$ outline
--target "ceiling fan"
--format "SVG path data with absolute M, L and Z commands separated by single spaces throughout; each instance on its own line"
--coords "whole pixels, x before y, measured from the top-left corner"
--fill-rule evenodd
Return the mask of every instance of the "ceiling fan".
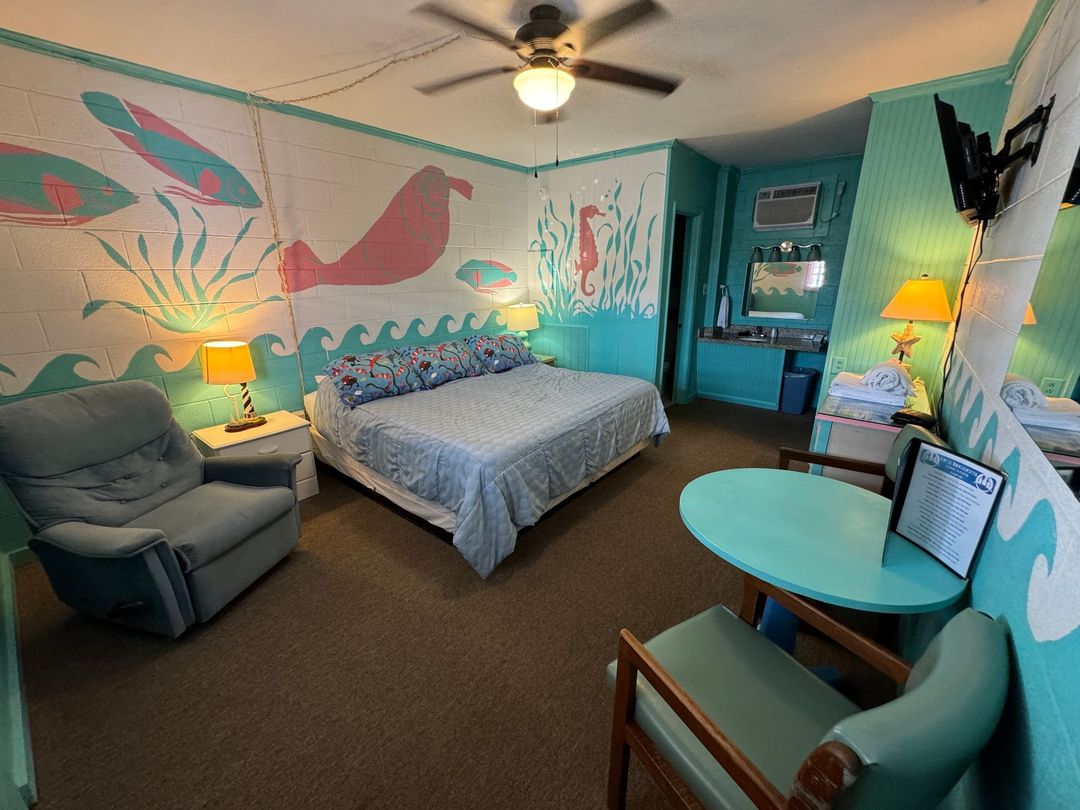
M 513 73 L 515 90 L 526 105 L 540 112 L 554 111 L 567 101 L 578 79 L 601 81 L 645 90 L 667 96 L 679 86 L 682 79 L 643 72 L 616 65 L 580 58 L 581 51 L 631 27 L 666 15 L 664 9 L 653 0 L 635 0 L 593 20 L 564 19 L 562 11 L 554 5 L 542 4 L 531 8 L 528 22 L 521 26 L 512 39 L 490 26 L 449 9 L 436 2 L 425 2 L 416 11 L 482 35 L 498 45 L 517 53 L 524 65 L 490 68 L 417 87 L 420 92 L 431 95 L 449 90 L 466 83 L 498 75 Z

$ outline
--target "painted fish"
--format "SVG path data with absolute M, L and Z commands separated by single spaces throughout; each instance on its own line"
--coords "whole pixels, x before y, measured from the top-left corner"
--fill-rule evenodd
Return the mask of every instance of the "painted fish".
M 324 263 L 304 241 L 297 241 L 284 249 L 284 269 L 288 291 L 296 292 L 319 285 L 383 285 L 396 283 L 425 273 L 444 252 L 450 228 L 449 194 L 452 189 L 467 199 L 472 199 L 472 185 L 463 179 L 448 177 L 442 169 L 429 165 L 416 172 L 395 195 L 383 213 L 362 238 L 335 262 Z
M 222 158 L 175 127 L 141 106 L 108 94 L 99 92 L 84 92 L 82 99 L 90 113 L 109 128 L 115 137 L 154 167 L 187 187 L 171 186 L 165 188 L 166 192 L 206 205 L 233 205 L 255 209 L 262 205 L 261 199 L 239 170 Z
M 118 183 L 90 167 L 71 159 L 14 144 L 0 143 L 0 221 L 51 226 L 75 226 L 114 212 L 137 202 L 138 197 Z
M 595 293 L 595 286 L 585 286 L 589 275 L 598 266 L 599 260 L 595 237 L 589 220 L 596 216 L 606 216 L 596 205 L 591 204 L 581 208 L 579 214 L 579 258 L 577 262 L 576 269 L 580 277 L 580 289 L 583 294 L 590 296 Z
M 501 263 L 492 261 L 474 259 L 468 261 L 457 270 L 456 277 L 478 291 L 494 290 L 511 286 L 517 279 L 517 275 L 512 269 Z
M 802 270 L 801 265 L 794 263 L 780 263 L 772 262 L 761 265 L 759 272 L 760 276 L 765 276 L 769 275 L 777 277 L 781 277 L 799 274 Z

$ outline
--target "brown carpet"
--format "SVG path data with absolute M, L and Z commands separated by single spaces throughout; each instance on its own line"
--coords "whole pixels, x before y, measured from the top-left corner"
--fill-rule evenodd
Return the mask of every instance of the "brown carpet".
M 320 468 L 322 494 L 303 503 L 304 533 L 300 548 L 212 621 L 173 642 L 76 616 L 55 599 L 40 568 L 29 565 L 16 573 L 24 664 L 41 808 L 301 808 L 305 807 L 590 808 L 603 806 L 611 704 L 603 667 L 614 655 L 618 629 L 626 625 L 643 639 L 718 602 L 736 605 L 739 575 L 688 535 L 677 514 L 678 492 L 692 478 L 719 468 L 774 465 L 778 445 L 807 446 L 811 419 L 701 401 L 669 411 L 673 433 L 663 448 L 647 450 L 521 534 L 517 551 L 483 582 L 441 537 L 325 468 Z M 652 807 L 663 799 L 635 766 L 631 806 Z

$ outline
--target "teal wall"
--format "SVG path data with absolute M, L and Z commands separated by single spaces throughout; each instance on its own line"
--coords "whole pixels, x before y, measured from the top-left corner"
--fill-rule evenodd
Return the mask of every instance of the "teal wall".
M 903 328 L 902 322 L 881 318 L 879 314 L 904 281 L 924 273 L 944 280 L 951 301 L 955 295 L 972 241 L 972 232 L 954 211 L 932 99 L 934 91 L 956 107 L 959 118 L 972 124 L 976 132 L 989 131 L 994 138 L 1000 129 L 1009 95 L 1005 70 L 997 69 L 873 95 L 873 109 L 843 267 L 842 281 L 833 318 L 827 366 L 834 357 L 846 359 L 845 371 L 860 372 L 889 357 L 894 344 L 888 335 Z M 912 372 L 923 377 L 932 396 L 940 389 L 939 365 L 948 324 L 924 323 L 917 325 L 923 340 L 917 345 L 912 363 Z
M 665 229 L 665 273 L 661 280 L 659 345 L 661 353 L 665 338 L 665 317 L 670 283 L 673 226 L 676 212 L 692 216 L 686 239 L 690 249 L 684 260 L 681 309 L 683 326 L 678 335 L 676 385 L 673 399 L 678 403 L 687 402 L 697 394 L 696 357 L 701 344 L 696 341 L 697 325 L 705 323 L 711 262 L 713 258 L 714 233 L 717 228 L 717 186 L 721 176 L 727 177 L 729 167 L 722 167 L 677 141 L 671 150 L 668 174 L 667 222 Z M 656 381 L 660 380 L 660 366 L 658 362 Z
M 754 168 L 719 176 L 715 208 L 723 229 L 722 247 L 714 250 L 713 259 L 717 272 L 710 283 L 702 325 L 713 325 L 718 302 L 717 284 L 726 284 L 732 299 L 732 324 L 746 324 L 827 330 L 831 327 L 859 182 L 862 155 L 849 155 L 780 165 Z M 796 322 L 779 319 L 751 319 L 742 315 L 748 263 L 755 245 L 771 246 L 786 239 L 802 244 L 820 243 L 827 266 L 826 284 L 820 293 L 814 319 Z M 698 343 L 694 365 L 697 394 L 771 408 L 780 380 L 763 379 L 748 388 L 745 382 L 738 382 L 736 394 L 730 376 L 740 374 L 762 357 L 742 352 L 755 350 L 710 343 Z M 815 181 L 823 183 L 816 224 L 811 228 L 758 232 L 753 229 L 753 203 L 759 188 Z M 786 360 L 787 365 L 824 370 L 825 355 L 814 353 L 790 353 Z M 836 191 L 839 182 L 845 183 L 844 195 L 837 200 Z

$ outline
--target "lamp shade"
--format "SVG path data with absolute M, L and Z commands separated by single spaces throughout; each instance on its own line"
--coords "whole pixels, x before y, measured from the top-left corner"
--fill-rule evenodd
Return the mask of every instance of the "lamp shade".
M 1022 323 L 1023 326 L 1033 325 L 1037 325 L 1037 319 L 1030 301 L 1027 305 Z
M 241 341 L 218 340 L 203 343 L 199 351 L 203 382 L 214 385 L 227 385 L 244 383 L 254 380 L 256 376 L 248 343 Z
M 920 278 L 906 281 L 881 313 L 882 317 L 906 320 L 929 321 L 952 321 L 952 316 L 943 281 L 939 279 L 931 279 L 924 275 Z
M 537 307 L 532 303 L 521 303 L 508 306 L 506 315 L 508 331 L 518 332 L 539 329 Z
M 552 111 L 563 105 L 569 98 L 575 86 L 575 80 L 572 74 L 565 70 L 552 67 L 536 66 L 538 67 L 528 67 L 518 72 L 513 81 L 514 87 L 523 103 L 537 111 Z

